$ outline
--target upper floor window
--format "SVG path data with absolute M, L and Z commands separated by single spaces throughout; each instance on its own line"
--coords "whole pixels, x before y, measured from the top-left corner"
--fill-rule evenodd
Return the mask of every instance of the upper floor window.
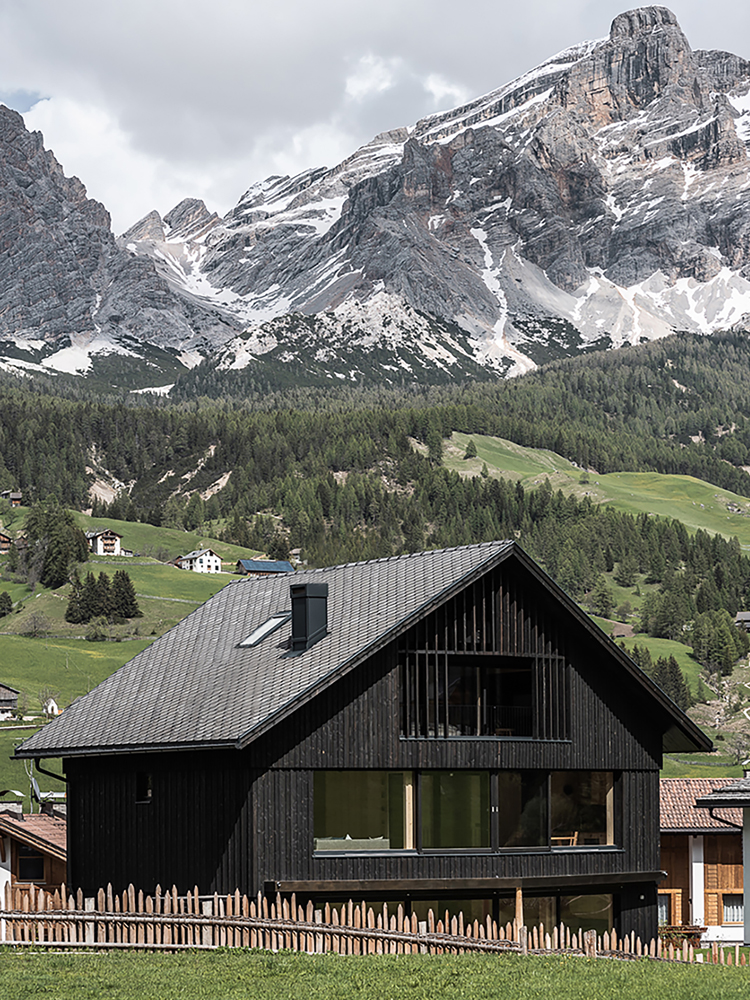
M 516 592 L 496 571 L 467 588 L 420 621 L 400 638 L 399 657 L 402 674 L 402 732 L 406 737 L 461 738 L 474 737 L 564 739 L 568 736 L 568 667 L 554 628 L 530 597 Z

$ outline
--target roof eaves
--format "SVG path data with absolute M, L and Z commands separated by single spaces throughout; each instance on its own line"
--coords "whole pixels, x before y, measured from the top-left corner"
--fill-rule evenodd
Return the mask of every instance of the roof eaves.
M 25 759 L 78 758 L 92 756 L 132 754 L 160 752 L 180 752 L 194 750 L 221 749 L 236 749 L 236 740 L 225 740 L 223 741 L 199 741 L 167 744 L 163 743 L 153 744 L 129 744 L 65 748 L 51 748 L 22 752 L 23 746 L 18 747 L 11 759 Z
M 67 857 L 66 851 L 38 834 L 24 829 L 22 823 L 0 817 L 0 832 L 10 836 L 59 860 L 66 861 Z

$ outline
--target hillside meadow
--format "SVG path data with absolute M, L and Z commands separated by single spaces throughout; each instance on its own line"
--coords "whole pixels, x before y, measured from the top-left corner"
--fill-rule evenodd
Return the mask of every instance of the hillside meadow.
M 552 451 L 523 447 L 501 438 L 454 433 L 446 444 L 444 461 L 447 467 L 465 476 L 480 475 L 484 463 L 490 475 L 517 480 L 527 489 L 538 487 L 546 476 L 554 489 L 581 498 L 588 496 L 596 503 L 607 503 L 619 510 L 635 515 L 642 513 L 655 514 L 679 520 L 692 532 L 699 529 L 729 537 L 738 536 L 742 548 L 750 548 L 750 499 L 690 476 L 661 474 L 654 472 L 615 472 L 602 475 L 594 472 L 586 472 Z M 474 440 L 477 458 L 463 459 L 469 440 Z
M 136 1000 L 248 1000 L 332 1000 L 527 1000 L 672 1000 L 738 1000 L 747 996 L 747 968 L 674 964 L 639 961 L 588 960 L 577 956 L 524 957 L 518 956 L 365 956 L 311 955 L 232 950 L 228 951 L 163 954 L 103 954 L 5 953 L 0 964 L 0 992 L 17 1000 L 47 996 L 60 1000 Z

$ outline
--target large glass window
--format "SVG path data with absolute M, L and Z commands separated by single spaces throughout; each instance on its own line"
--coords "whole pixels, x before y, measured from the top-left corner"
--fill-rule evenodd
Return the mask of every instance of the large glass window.
M 358 771 L 317 771 L 314 776 L 314 844 L 317 851 L 359 851 L 428 850 L 506 850 L 590 849 L 615 844 L 614 779 L 613 772 L 524 770 L 520 771 Z
M 548 846 L 547 805 L 547 773 L 537 771 L 523 771 L 521 772 L 500 772 L 498 776 L 499 836 L 499 844 L 500 848 Z
M 448 771 L 442 772 L 423 772 L 421 782 L 422 845 L 426 849 L 454 848 L 487 848 L 491 847 L 490 834 L 490 801 L 489 772 Z
M 612 772 L 582 771 L 552 772 L 550 786 L 550 821 L 552 846 L 571 846 L 604 845 L 614 843 L 613 799 L 613 787 Z
M 611 931 L 613 926 L 613 898 L 611 894 L 585 894 L 587 895 L 564 896 L 560 897 L 560 921 L 573 932 L 578 932 L 582 930 L 596 930 L 598 934 Z
M 532 703 L 533 676 L 532 663 L 529 659 L 508 657 L 492 658 L 491 662 L 478 657 L 468 658 L 461 657 L 448 663 L 448 688 L 447 711 L 449 736 L 533 736 Z
M 414 814 L 413 777 L 411 772 L 361 771 L 317 771 L 314 777 L 314 835 L 315 849 L 323 851 L 353 851 L 409 849 L 414 848 Z

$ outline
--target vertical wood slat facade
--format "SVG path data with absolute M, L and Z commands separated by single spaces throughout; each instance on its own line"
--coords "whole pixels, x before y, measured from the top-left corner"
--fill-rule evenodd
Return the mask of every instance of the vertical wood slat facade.
M 568 616 L 522 566 L 504 563 L 476 580 L 358 668 L 343 677 L 243 751 L 219 750 L 70 759 L 66 762 L 70 801 L 71 880 L 89 891 L 109 880 L 115 885 L 198 884 L 203 891 L 258 893 L 268 881 L 307 880 L 313 883 L 341 880 L 544 879 L 553 888 L 556 879 L 604 880 L 618 895 L 618 930 L 652 936 L 655 922 L 655 885 L 620 886 L 618 875 L 659 871 L 658 770 L 661 760 L 661 738 L 656 709 L 634 679 L 617 670 L 600 643 Z M 564 851 L 406 853 L 399 856 L 326 857 L 313 852 L 313 776 L 319 769 L 442 770 L 593 770 L 614 772 L 617 845 L 611 849 Z M 435 693 L 446 683 L 446 661 L 455 653 L 479 658 L 520 657 L 534 663 L 534 734 L 531 738 L 446 738 L 447 719 L 435 697 L 432 707 L 435 737 L 421 735 L 421 721 L 408 713 L 430 702 L 416 694 L 432 679 Z M 149 803 L 135 803 L 138 774 L 147 771 L 154 791 Z

